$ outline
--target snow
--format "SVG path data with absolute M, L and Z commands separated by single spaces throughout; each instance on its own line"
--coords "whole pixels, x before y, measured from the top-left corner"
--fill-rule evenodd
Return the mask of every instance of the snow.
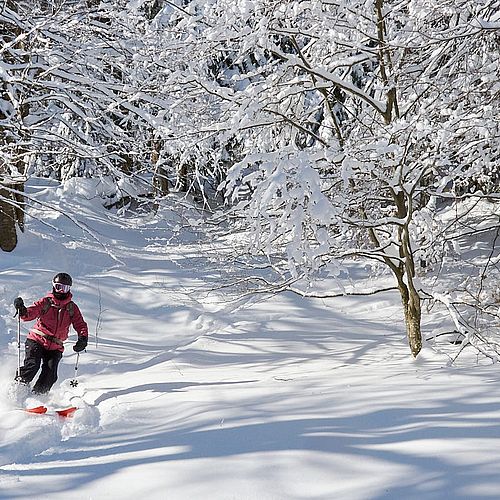
M 59 204 L 60 212 L 35 204 L 15 252 L 0 254 L 0 348 L 0 498 L 101 499 L 131 498 L 244 500 L 497 498 L 500 485 L 500 377 L 497 366 L 480 362 L 464 353 L 453 367 L 444 351 L 428 341 L 416 361 L 409 354 L 397 292 L 326 299 L 307 299 L 291 293 L 240 300 L 216 290 L 231 268 L 209 258 L 209 242 L 193 229 L 184 227 L 182 222 L 197 215 L 186 207 L 181 217 L 168 207 L 176 201 L 174 194 L 165 201 L 156 217 L 136 215 L 121 218 L 101 208 L 102 198 L 91 195 L 96 185 L 79 179 L 60 186 L 53 181 L 30 182 L 29 196 L 42 202 Z M 89 324 L 91 336 L 87 351 L 80 356 L 76 389 L 68 384 L 75 375 L 74 333 L 67 346 L 56 385 L 48 397 L 38 400 L 54 409 L 76 401 L 80 408 L 72 419 L 26 414 L 16 408 L 38 401 L 28 394 L 18 394 L 18 404 L 7 397 L 17 364 L 16 323 L 11 302 L 18 294 L 30 303 L 50 288 L 51 277 L 60 270 L 72 273 L 74 298 Z M 432 330 L 435 319 L 427 315 L 425 328 Z M 358 266 L 351 275 L 363 277 L 363 268 Z M 23 324 L 23 340 L 29 325 Z

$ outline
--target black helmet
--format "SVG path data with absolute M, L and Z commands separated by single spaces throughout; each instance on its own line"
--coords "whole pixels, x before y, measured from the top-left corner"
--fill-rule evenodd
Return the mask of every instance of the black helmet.
M 52 281 L 53 284 L 58 283 L 65 285 L 73 286 L 72 285 L 72 279 L 70 275 L 66 273 L 59 273 L 54 276 L 54 277 Z

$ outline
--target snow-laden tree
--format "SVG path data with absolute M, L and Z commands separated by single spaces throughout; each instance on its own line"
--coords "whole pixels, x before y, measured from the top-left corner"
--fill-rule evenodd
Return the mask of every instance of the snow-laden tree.
M 153 104 L 154 97 L 150 96 L 151 73 L 145 72 L 140 64 L 135 64 L 143 49 L 144 17 L 137 9 L 129 9 L 127 2 L 66 1 L 40 2 L 39 1 L 5 2 L 0 17 L 4 35 L 1 62 L 3 88 L 2 125 L 5 135 L 0 145 L 4 169 L 11 175 L 25 176 L 36 175 L 50 176 L 63 180 L 73 176 L 109 175 L 117 179 L 116 192 L 108 202 L 112 204 L 128 195 L 123 186 L 128 186 L 151 165 L 151 140 L 162 119 L 157 119 L 158 107 Z
M 175 27 L 181 50 L 190 50 L 174 79 L 181 83 L 178 110 L 188 103 L 192 111 L 175 130 L 177 139 L 190 137 L 192 162 L 221 161 L 229 143 L 233 162 L 224 189 L 231 194 L 235 212 L 247 214 L 254 247 L 270 254 L 281 248 L 286 258 L 279 266 L 285 276 L 293 277 L 331 261 L 357 255 L 384 263 L 393 272 L 401 295 L 410 347 L 415 356 L 421 349 L 421 307 L 417 263 L 436 258 L 436 241 L 445 235 L 438 230 L 432 244 L 421 238 L 427 214 L 443 209 L 446 198 L 455 198 L 458 190 L 470 196 L 473 185 L 497 199 L 497 174 L 499 125 L 495 112 L 498 107 L 498 2 L 465 0 L 446 3 L 431 0 L 399 1 L 235 1 L 216 0 L 166 6 L 157 17 Z M 174 81 L 167 80 L 167 89 L 174 89 Z
M 12 251 L 17 244 L 16 225 L 22 230 L 24 226 L 24 220 L 22 205 L 23 178 L 18 174 L 24 170 L 25 145 L 26 139 L 22 129 L 22 122 L 27 113 L 27 106 L 20 101 L 17 87 L 14 82 L 15 68 L 21 66 L 26 62 L 25 47 L 25 34 L 17 14 L 14 2 L 8 1 L 3 4 L 0 14 L 1 39 L 0 74 L 1 87 L 0 92 L 0 249 L 6 251 Z
M 41 2 L 4 2 L 0 17 L 3 29 L 1 127 L 11 139 L 1 142 L 1 155 L 10 173 L 67 176 L 110 174 L 117 180 L 117 195 L 109 204 L 126 197 L 122 187 L 138 176 L 150 178 L 160 195 L 168 190 L 168 181 L 176 179 L 176 189 L 201 193 L 209 205 L 216 188 L 230 200 L 233 214 L 246 216 L 252 251 L 267 254 L 285 284 L 348 257 L 373 259 L 391 270 L 401 295 L 411 352 L 416 356 L 421 348 L 422 285 L 418 281 L 456 247 L 464 232 L 450 218 L 450 209 L 463 213 L 463 200 L 490 200 L 489 230 L 495 231 L 498 196 L 499 122 L 498 54 L 499 38 L 499 0 L 348 0 L 329 1 L 257 0 L 142 0 Z M 425 297 L 443 298 L 442 290 L 426 290 Z M 494 249 L 486 269 L 495 269 L 497 256 Z

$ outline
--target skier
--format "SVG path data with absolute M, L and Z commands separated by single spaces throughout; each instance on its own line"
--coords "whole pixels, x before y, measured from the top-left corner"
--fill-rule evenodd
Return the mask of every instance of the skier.
M 80 352 L 86 348 L 88 339 L 88 327 L 77 305 L 73 302 L 71 293 L 72 279 L 68 273 L 57 273 L 52 280 L 53 288 L 51 292 L 28 307 L 25 306 L 22 297 L 17 297 L 14 301 L 14 305 L 22 321 L 38 320 L 29 333 L 25 343 L 25 361 L 16 376 L 16 381 L 27 385 L 34 379 L 41 365 L 41 373 L 32 390 L 36 394 L 44 394 L 48 392 L 56 381 L 58 365 L 64 350 L 63 342 L 67 339 L 71 324 L 78 334 L 78 339 L 72 350 Z

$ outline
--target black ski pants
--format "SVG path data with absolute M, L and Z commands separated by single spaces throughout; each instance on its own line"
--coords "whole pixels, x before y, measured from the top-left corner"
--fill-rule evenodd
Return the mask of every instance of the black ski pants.
M 27 339 L 25 345 L 25 357 L 24 364 L 20 369 L 20 380 L 24 383 L 30 383 L 34 378 L 42 365 L 41 373 L 33 388 L 33 393 L 40 394 L 44 394 L 48 392 L 56 381 L 58 365 L 62 357 L 62 352 L 55 350 L 48 350 L 32 339 Z

